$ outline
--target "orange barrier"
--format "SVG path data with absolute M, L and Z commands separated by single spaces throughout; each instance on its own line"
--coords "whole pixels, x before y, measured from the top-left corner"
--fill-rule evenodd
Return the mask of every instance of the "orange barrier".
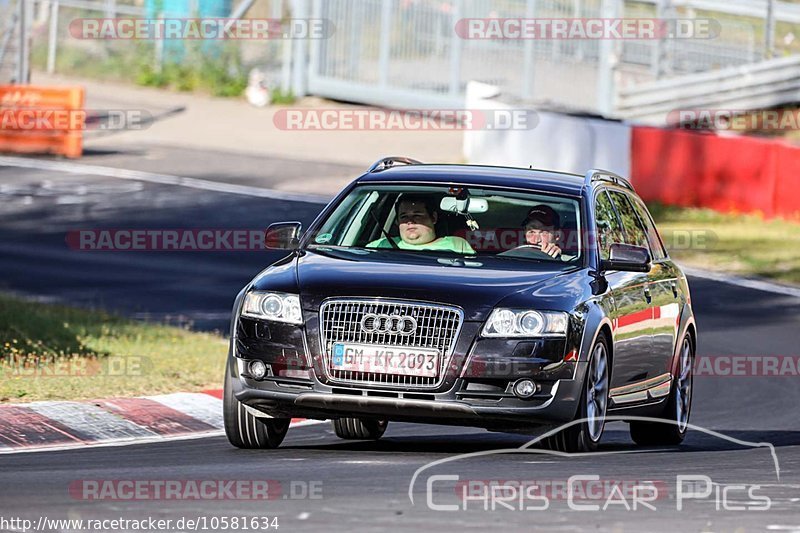
M 670 205 L 706 207 L 725 212 L 760 213 L 767 217 L 800 218 L 800 149 L 788 145 L 783 142 L 749 137 L 724 137 L 713 134 L 645 127 L 633 127 L 631 153 L 631 180 L 644 201 L 655 201 Z
M 76 159 L 82 155 L 82 136 L 85 125 L 84 98 L 84 89 L 80 87 L 44 87 L 20 85 L 0 86 L 0 152 L 6 152 L 27 154 L 42 153 L 61 155 Z

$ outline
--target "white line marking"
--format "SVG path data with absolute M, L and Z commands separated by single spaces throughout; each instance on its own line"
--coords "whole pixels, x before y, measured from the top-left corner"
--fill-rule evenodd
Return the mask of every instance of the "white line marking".
M 61 161 L 56 161 L 11 157 L 0 157 L 0 166 L 4 166 L 62 172 L 74 174 L 90 175 L 176 186 L 263 198 L 320 204 L 327 204 L 332 198 L 322 195 L 295 193 L 264 188 L 224 183 L 201 179 L 131 170 Z
M 224 320 L 227 322 L 231 316 L 231 311 L 221 312 L 213 312 L 193 311 L 189 310 L 185 311 L 181 310 L 161 313 L 143 312 L 132 313 L 130 316 L 136 320 L 143 320 L 153 322 L 168 322 L 172 319 L 179 320 Z
M 800 288 L 776 283 L 759 279 L 746 278 L 729 274 L 698 269 L 681 265 L 681 267 L 687 276 L 702 278 L 737 286 L 791 297 L 800 298 Z
M 345 460 L 343 461 L 337 461 L 337 463 L 342 464 L 397 464 L 399 461 L 375 460 Z

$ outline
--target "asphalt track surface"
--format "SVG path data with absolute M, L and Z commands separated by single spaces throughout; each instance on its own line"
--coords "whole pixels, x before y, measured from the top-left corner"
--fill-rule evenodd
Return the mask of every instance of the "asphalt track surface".
M 692 423 L 720 435 L 693 430 L 680 448 L 636 448 L 623 422 L 608 423 L 599 455 L 559 457 L 539 452 L 497 453 L 526 444 L 531 437 L 468 429 L 394 423 L 379 442 L 347 442 L 337 439 L 327 424 L 292 429 L 280 449 L 273 451 L 238 451 L 220 437 L 162 443 L 0 456 L 0 518 L 144 519 L 152 518 L 278 517 L 279 531 L 465 530 L 494 528 L 552 531 L 800 531 L 800 377 L 696 377 Z M 76 252 L 66 246 L 65 233 L 77 229 L 126 228 L 262 228 L 274 221 L 294 219 L 309 223 L 319 209 L 319 204 L 280 201 L 173 186 L 16 168 L 0 168 L 0 267 L 2 288 L 33 296 L 113 309 L 129 315 L 188 322 L 202 329 L 223 329 L 234 294 L 254 275 L 278 256 L 263 252 L 114 252 Z M 694 278 L 690 280 L 700 335 L 698 356 L 798 355 L 800 299 Z M 576 511 L 558 490 L 547 492 L 548 509 L 540 499 L 506 500 L 488 499 L 463 502 L 454 480 L 433 479 L 430 493 L 426 488 L 431 475 L 458 475 L 460 480 L 521 480 L 563 486 L 571 475 L 597 475 L 606 483 L 655 481 L 660 498 L 630 511 L 611 491 L 581 503 L 600 504 L 600 511 Z M 240 499 L 202 500 L 86 500 L 68 489 L 79 480 L 255 480 L 277 481 L 274 501 L 257 502 Z M 677 475 L 707 476 L 714 484 L 707 498 L 678 501 Z M 419 471 L 409 494 L 411 480 L 419 468 L 450 457 L 455 459 Z M 455 511 L 431 510 L 428 499 L 437 505 L 457 505 Z M 752 510 L 768 497 L 769 510 Z M 741 442 L 771 443 L 774 448 L 749 445 Z M 607 495 L 617 502 L 602 510 Z M 623 499 L 632 507 L 633 497 L 627 493 Z

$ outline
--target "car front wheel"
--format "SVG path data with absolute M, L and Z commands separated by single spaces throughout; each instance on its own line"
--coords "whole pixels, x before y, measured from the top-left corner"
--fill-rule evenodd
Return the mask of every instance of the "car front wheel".
M 228 365 L 225 376 L 223 399 L 223 412 L 225 433 L 230 443 L 236 447 L 246 449 L 273 449 L 278 447 L 282 442 L 289 428 L 291 418 L 267 418 L 257 417 L 250 413 L 241 402 L 236 399 L 233 393 L 233 378 Z
M 335 434 L 340 438 L 350 440 L 378 440 L 384 433 L 389 423 L 385 420 L 364 419 L 354 418 L 341 418 L 332 420 L 332 423 Z
M 544 447 L 553 450 L 565 452 L 588 452 L 596 450 L 603 432 L 608 403 L 610 369 L 608 342 L 604 336 L 600 335 L 593 347 L 579 407 L 576 417 L 576 423 L 543 441 Z

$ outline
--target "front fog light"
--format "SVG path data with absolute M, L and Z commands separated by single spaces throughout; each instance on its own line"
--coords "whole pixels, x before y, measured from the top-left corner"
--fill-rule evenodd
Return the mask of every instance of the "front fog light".
M 267 372 L 267 368 L 264 362 L 259 360 L 255 360 L 250 362 L 249 367 L 249 371 L 251 375 L 254 379 L 259 380 L 263 379 Z
M 523 399 L 528 398 L 534 395 L 536 391 L 536 384 L 532 380 L 528 379 L 521 379 L 514 383 L 513 390 L 514 394 L 518 397 Z

